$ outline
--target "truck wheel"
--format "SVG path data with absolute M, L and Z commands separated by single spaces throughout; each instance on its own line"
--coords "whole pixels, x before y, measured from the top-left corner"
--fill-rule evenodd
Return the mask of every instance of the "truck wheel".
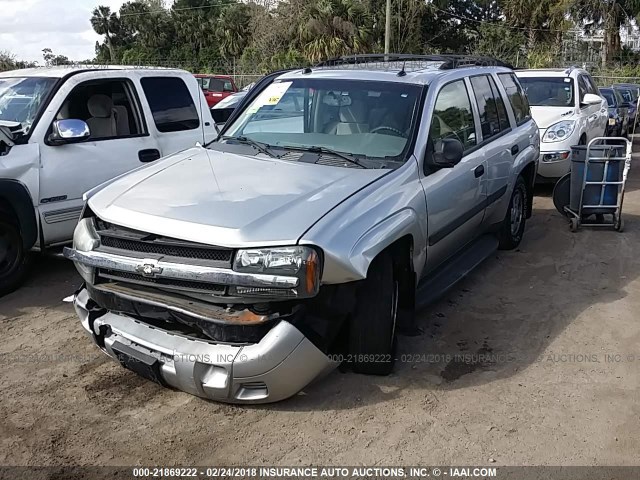
M 12 291 L 19 286 L 25 276 L 27 269 L 27 253 L 24 248 L 20 232 L 16 224 L 4 216 L 0 212 L 0 297 Z
M 526 219 L 527 189 L 524 179 L 519 175 L 516 181 L 508 209 L 498 235 L 499 239 L 499 248 L 503 250 L 508 250 L 516 248 L 521 242 L 524 232 Z
M 394 278 L 392 259 L 388 253 L 381 253 L 371 264 L 367 278 L 360 283 L 357 292 L 357 304 L 356 311 L 350 323 L 349 340 L 349 357 L 351 361 L 351 366 L 354 372 L 375 375 L 388 375 L 393 369 L 396 339 L 395 333 L 398 310 L 399 282 Z

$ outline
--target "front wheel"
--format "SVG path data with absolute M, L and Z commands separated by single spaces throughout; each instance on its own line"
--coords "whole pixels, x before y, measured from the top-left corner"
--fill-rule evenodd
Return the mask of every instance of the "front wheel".
M 19 286 L 26 274 L 27 268 L 27 253 L 24 248 L 22 238 L 16 224 L 8 219 L 2 217 L 0 212 L 0 297 L 12 291 Z
M 357 291 L 357 304 L 356 311 L 350 323 L 349 340 L 349 356 L 353 372 L 375 375 L 388 375 L 393 370 L 396 338 L 395 334 L 398 311 L 399 283 L 394 277 L 392 258 L 388 253 L 382 253 L 372 262 L 366 279 L 361 282 Z
M 527 188 L 523 178 L 519 176 L 516 181 L 508 209 L 498 235 L 499 239 L 499 248 L 503 250 L 515 249 L 520 243 L 522 239 L 526 222 Z

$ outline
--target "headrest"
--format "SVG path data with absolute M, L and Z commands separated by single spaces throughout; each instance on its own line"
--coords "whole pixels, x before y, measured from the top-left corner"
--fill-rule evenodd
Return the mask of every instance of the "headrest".
M 109 118 L 112 114 L 113 102 L 109 96 L 102 94 L 95 94 L 90 97 L 87 103 L 87 107 L 91 116 L 101 118 Z
M 338 112 L 339 116 L 340 122 L 349 123 L 367 123 L 367 107 L 365 102 L 358 98 L 353 98 L 350 105 L 340 107 Z

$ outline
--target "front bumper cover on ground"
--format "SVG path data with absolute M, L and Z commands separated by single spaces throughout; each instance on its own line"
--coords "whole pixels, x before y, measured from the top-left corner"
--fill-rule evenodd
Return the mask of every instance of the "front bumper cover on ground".
M 88 305 L 91 300 L 87 291 L 84 287 L 75 296 L 74 305 L 84 328 L 105 353 L 129 368 L 159 383 L 202 397 L 230 403 L 267 403 L 282 400 L 296 394 L 315 379 L 332 370 L 337 364 L 333 362 L 295 327 L 286 321 L 280 321 L 258 343 L 247 345 L 228 345 L 184 336 L 153 327 L 128 316 L 109 312 L 96 313 Z

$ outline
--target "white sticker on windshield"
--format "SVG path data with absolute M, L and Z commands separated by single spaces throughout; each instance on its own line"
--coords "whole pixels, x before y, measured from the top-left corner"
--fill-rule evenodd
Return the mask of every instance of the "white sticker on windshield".
M 274 83 L 268 86 L 260 95 L 250 110 L 251 113 L 255 113 L 261 107 L 269 105 L 277 105 L 283 96 L 293 83 L 291 82 L 280 82 L 278 83 Z

